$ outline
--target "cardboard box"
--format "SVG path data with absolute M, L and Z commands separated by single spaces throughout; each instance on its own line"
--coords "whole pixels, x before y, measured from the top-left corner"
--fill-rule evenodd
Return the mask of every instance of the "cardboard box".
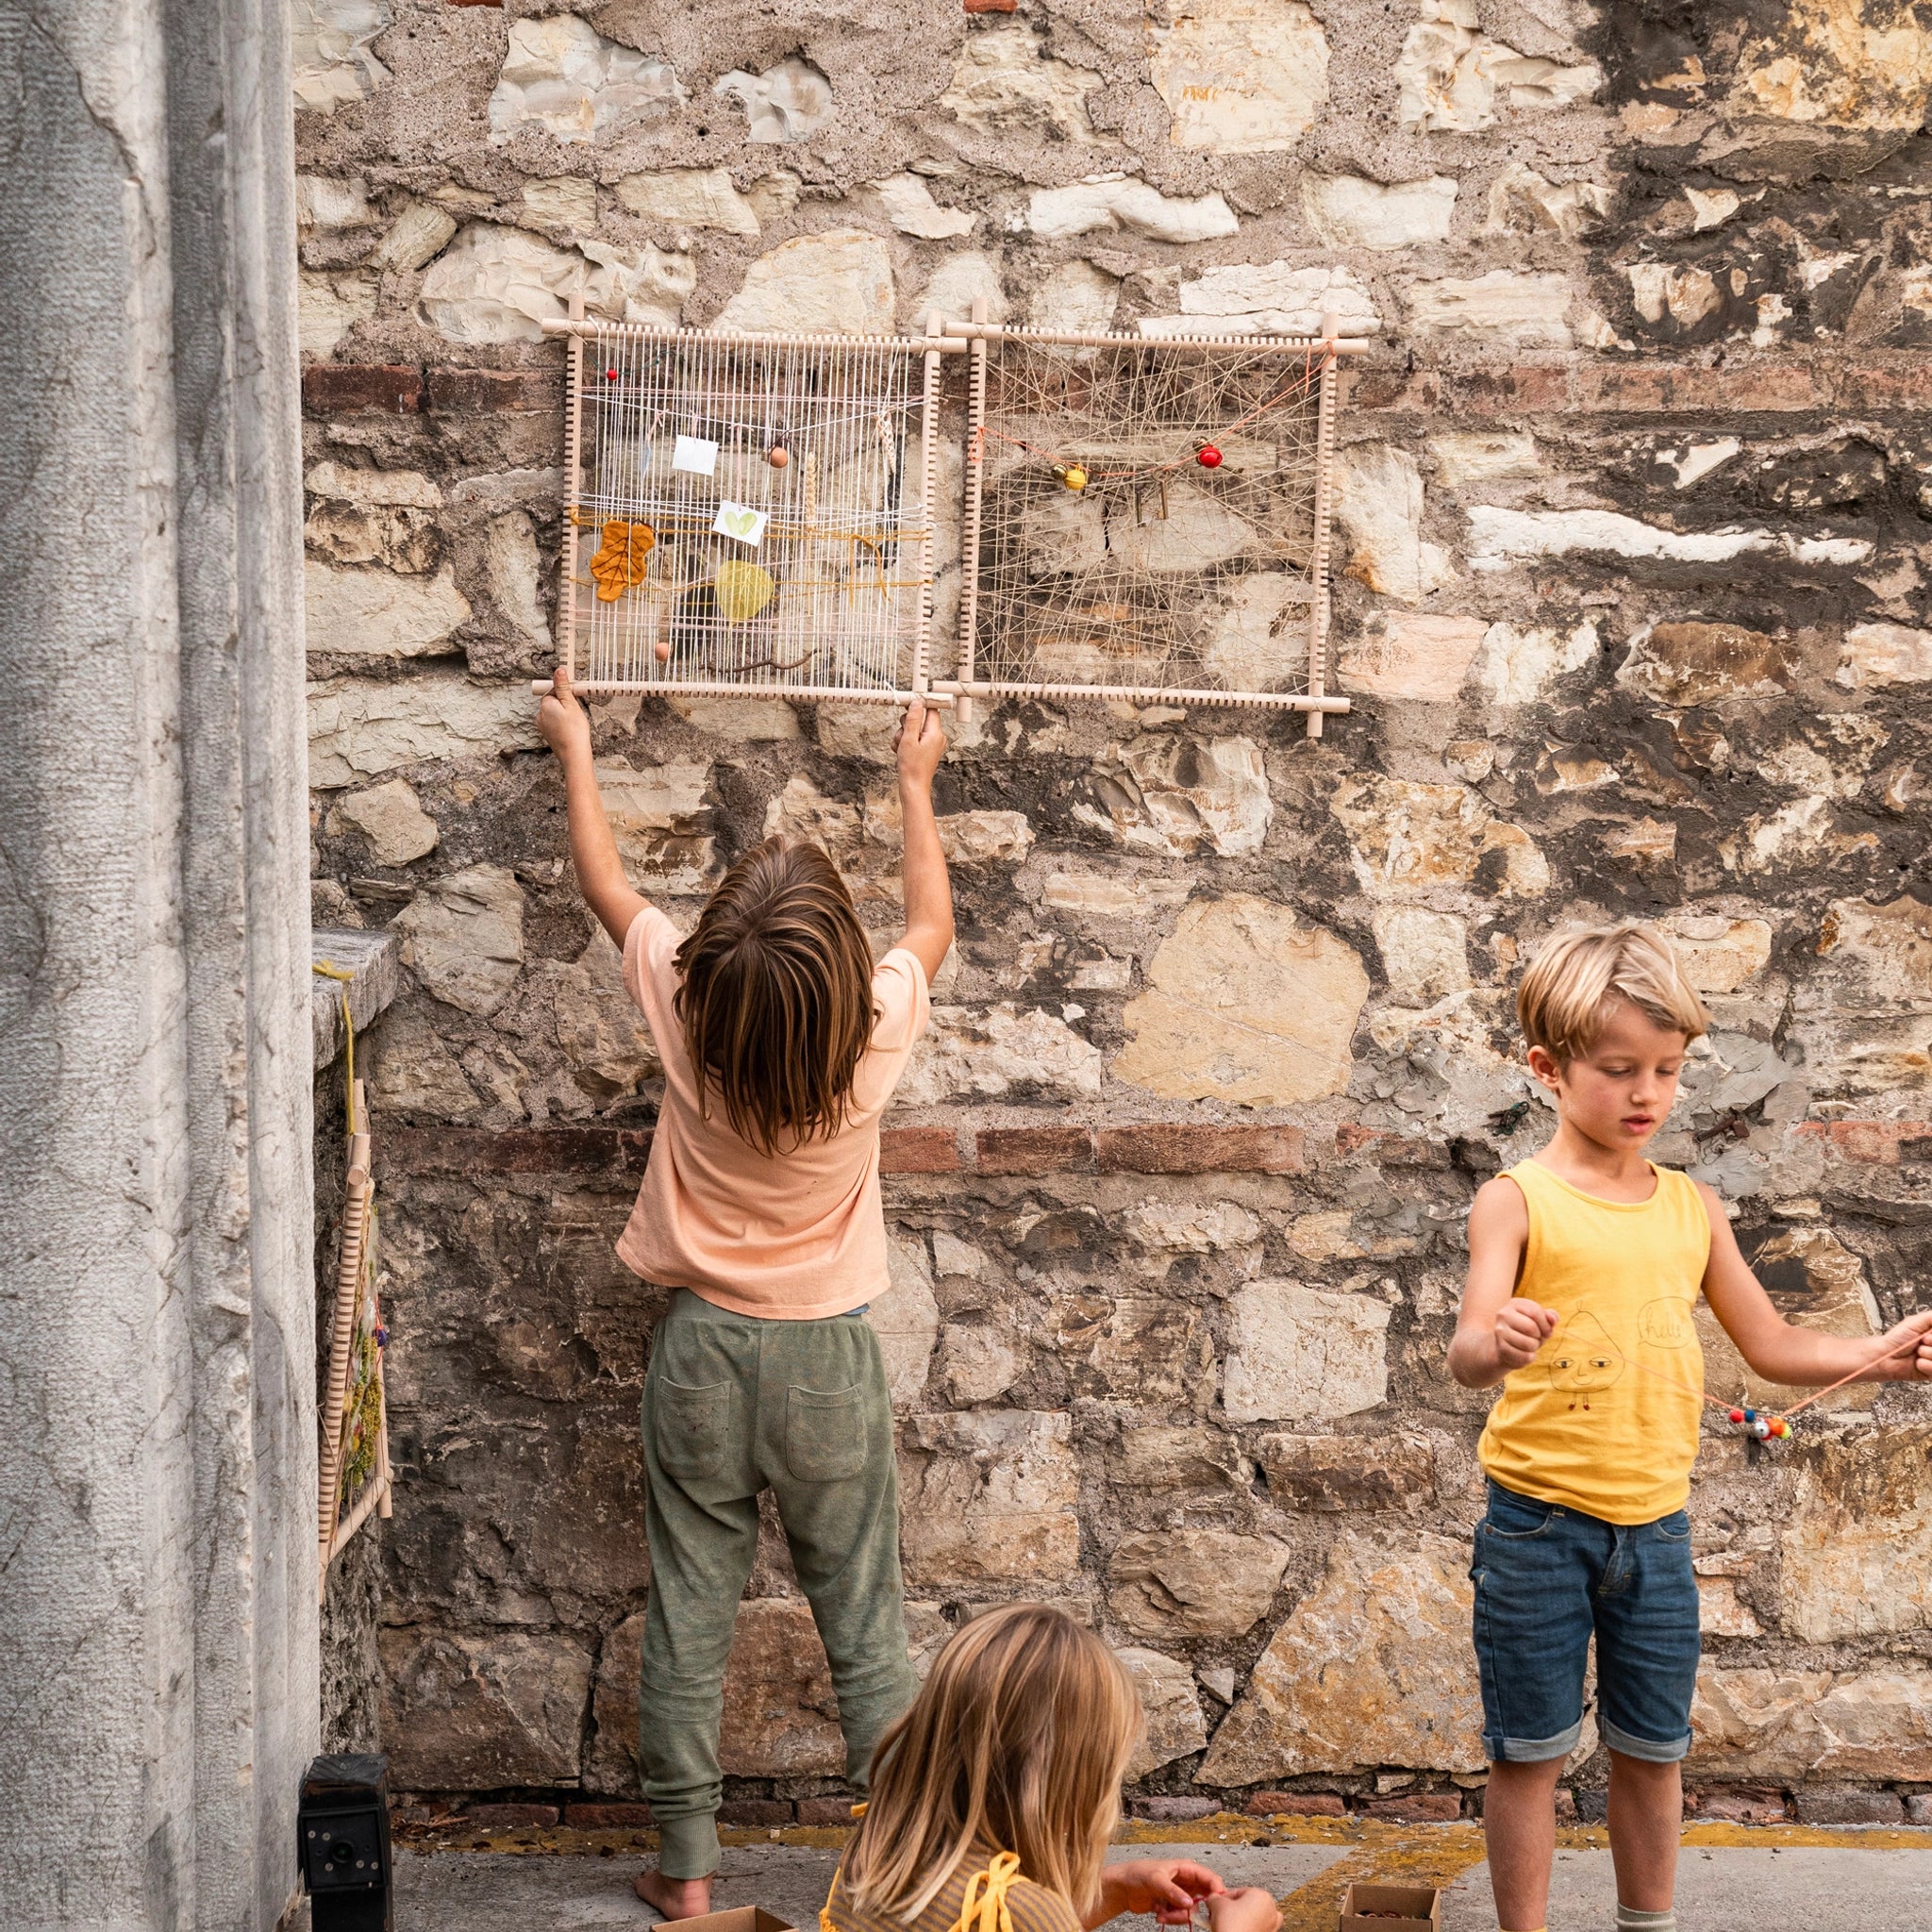
M 663 1922 L 679 1927 L 681 1932 L 796 1932 L 790 1923 L 761 1907 L 743 1907 L 675 1921 Z
M 1441 1892 L 1439 1889 L 1356 1882 L 1347 1888 L 1341 1906 L 1339 1932 L 1407 1932 L 1397 1921 L 1407 1922 L 1419 1932 L 1425 1926 L 1432 1932 L 1441 1932 Z

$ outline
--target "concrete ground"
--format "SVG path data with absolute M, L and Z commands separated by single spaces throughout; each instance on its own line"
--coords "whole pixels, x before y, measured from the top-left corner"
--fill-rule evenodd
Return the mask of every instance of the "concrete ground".
M 1683 1932 L 1920 1932 L 1932 1924 L 1932 1831 L 1687 1828 L 1679 1873 L 1677 1912 Z M 650 1855 L 631 1834 L 505 1832 L 458 1848 L 446 1843 L 398 1846 L 395 1932 L 590 1932 L 590 1928 L 647 1928 L 655 1916 L 630 1894 L 629 1876 Z M 1494 1932 L 1479 1826 L 1383 1827 L 1317 1822 L 1287 1830 L 1226 1819 L 1218 1837 L 1142 1829 L 1115 1857 L 1189 1856 L 1211 1866 L 1231 1885 L 1264 1884 L 1284 1901 L 1284 1932 L 1333 1932 L 1342 1890 L 1349 1881 L 1375 1879 L 1444 1887 L 1443 1932 Z M 812 1932 L 839 1854 L 833 1833 L 790 1833 L 788 1843 L 741 1839 L 727 1849 L 713 1897 L 717 1908 L 757 1904 Z M 1550 1914 L 1552 1932 L 1609 1932 L 1615 1913 L 1610 1858 L 1600 1830 L 1570 1830 L 1557 1856 Z M 1152 1920 L 1123 1920 L 1121 1932 L 1155 1932 Z

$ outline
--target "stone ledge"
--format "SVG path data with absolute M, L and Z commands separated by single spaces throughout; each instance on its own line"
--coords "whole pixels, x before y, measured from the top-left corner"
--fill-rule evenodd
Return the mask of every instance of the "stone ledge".
M 401 979 L 401 947 L 396 935 L 387 930 L 311 929 L 311 960 L 349 969 L 355 976 L 346 983 L 351 1022 L 359 1036 L 399 993 Z M 342 1051 L 344 1043 L 341 1007 L 342 981 L 316 973 L 311 980 L 311 1011 L 314 1068 L 318 1073 L 330 1065 Z
M 1348 404 L 1356 411 L 1492 416 L 1559 414 L 1660 415 L 1824 412 L 1832 410 L 1918 411 L 1932 404 L 1932 366 L 1908 351 L 1850 358 L 1753 360 L 1720 365 L 1634 359 L 1501 363 L 1449 369 L 1367 365 L 1349 372 Z M 560 371 L 548 368 L 508 369 L 316 363 L 303 373 L 304 405 L 312 416 L 361 411 L 474 413 L 553 411 L 563 401 Z
M 1158 1122 L 1098 1130 L 1082 1124 L 984 1127 L 974 1131 L 971 1157 L 962 1159 L 958 1130 L 946 1124 L 887 1128 L 881 1132 L 881 1172 L 890 1176 L 969 1173 L 995 1177 L 1100 1174 L 1301 1174 L 1307 1168 L 1305 1132 L 1296 1125 Z M 387 1158 L 402 1172 L 590 1173 L 617 1167 L 641 1175 L 651 1144 L 652 1129 L 587 1125 L 536 1128 L 396 1127 L 386 1135 Z M 1932 1123 L 1851 1120 L 1795 1124 L 1792 1140 L 1816 1143 L 1833 1159 L 1848 1164 L 1894 1167 L 1932 1160 Z M 1449 1143 L 1346 1122 L 1333 1131 L 1334 1157 L 1341 1161 L 1366 1158 L 1380 1165 L 1442 1169 L 1449 1165 Z M 317 1067 L 340 1051 L 340 1017 L 330 982 L 317 980 Z M 393 954 L 383 954 L 390 985 L 367 995 L 371 1020 L 394 993 Z M 327 935 L 334 941 L 393 941 L 389 934 Z M 324 1019 L 324 986 L 327 986 L 330 1019 Z M 361 1007 L 355 1007 L 358 1028 L 366 1024 Z
M 1922 358 L 1904 352 L 1846 358 L 1737 362 L 1721 366 L 1648 360 L 1572 360 L 1481 365 L 1453 370 L 1367 365 L 1352 373 L 1348 403 L 1357 411 L 1481 417 L 1551 414 L 1659 415 L 1797 413 L 1852 409 L 1920 411 L 1932 402 L 1932 370 Z
M 1157 1123 L 1095 1131 L 1081 1124 L 980 1129 L 972 1162 L 961 1161 L 956 1129 L 946 1126 L 887 1128 L 881 1133 L 881 1172 L 897 1175 L 973 1172 L 991 1175 L 1094 1173 L 1176 1174 L 1294 1174 L 1304 1170 L 1304 1136 L 1299 1126 Z M 393 1171 L 425 1174 L 597 1172 L 613 1169 L 641 1174 L 651 1145 L 652 1129 L 600 1126 L 490 1129 L 403 1126 L 385 1133 L 385 1158 Z

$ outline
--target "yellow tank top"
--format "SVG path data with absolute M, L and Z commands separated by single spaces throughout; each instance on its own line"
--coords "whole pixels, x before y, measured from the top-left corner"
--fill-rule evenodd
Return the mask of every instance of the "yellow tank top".
M 1528 1235 L 1517 1293 L 1557 1312 L 1558 1325 L 1531 1363 L 1507 1374 L 1478 1444 L 1480 1465 L 1504 1488 L 1620 1524 L 1646 1524 L 1684 1507 L 1699 1439 L 1703 1362 L 1692 1317 L 1708 1257 L 1710 1226 L 1695 1184 L 1679 1172 L 1653 1166 L 1657 1189 L 1645 1203 L 1616 1203 L 1586 1194 L 1532 1160 L 1507 1171 L 1528 1206 Z

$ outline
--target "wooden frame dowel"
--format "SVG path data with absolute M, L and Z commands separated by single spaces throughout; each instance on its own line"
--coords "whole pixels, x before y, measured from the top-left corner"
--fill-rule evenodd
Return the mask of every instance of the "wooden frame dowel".
M 962 336 L 925 337 L 853 332 L 802 332 L 667 328 L 655 325 L 587 320 L 578 310 L 581 304 L 575 301 L 570 318 L 544 318 L 538 325 L 545 335 L 588 336 L 629 335 L 641 339 L 689 342 L 711 342 L 741 347 L 806 347 L 885 349 L 903 354 L 965 354 L 969 345 Z
M 1311 595 L 1309 613 L 1307 686 L 1310 695 L 1320 697 L 1324 691 L 1332 608 L 1330 587 L 1330 558 L 1338 362 L 1332 348 L 1324 358 L 1319 381 L 1315 483 L 1309 570 Z M 1307 715 L 1307 737 L 1316 741 L 1324 735 L 1324 711 L 1311 708 Z M 1332 337 L 1334 319 L 1324 317 L 1324 327 Z

